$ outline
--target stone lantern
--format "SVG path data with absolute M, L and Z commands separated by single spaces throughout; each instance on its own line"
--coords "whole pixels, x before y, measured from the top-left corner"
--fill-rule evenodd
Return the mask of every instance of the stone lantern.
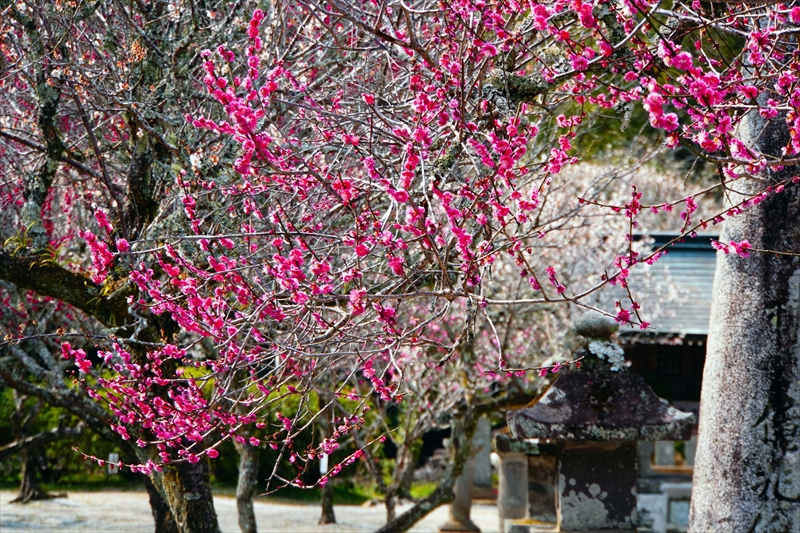
M 688 438 L 695 415 L 677 410 L 656 396 L 639 375 L 626 372 L 623 349 L 610 339 L 618 326 L 613 320 L 598 313 L 591 313 L 576 321 L 575 331 L 586 340 L 573 357 L 583 357 L 580 366 L 558 376 L 536 403 L 530 407 L 508 413 L 508 425 L 514 439 L 549 439 L 557 443 L 556 529 L 542 528 L 519 521 L 510 525 L 509 530 L 514 532 L 555 531 L 590 531 L 631 530 L 637 526 L 637 490 L 638 464 L 637 441 L 683 440 Z

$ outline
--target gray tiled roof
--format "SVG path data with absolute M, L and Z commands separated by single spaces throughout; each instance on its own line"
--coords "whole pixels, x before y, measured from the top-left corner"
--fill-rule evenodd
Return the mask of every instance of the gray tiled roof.
M 711 239 L 717 239 L 718 235 L 699 235 L 695 238 L 673 244 L 667 253 L 653 265 L 645 267 L 645 272 L 630 282 L 631 291 L 641 306 L 642 318 L 652 324 L 646 332 L 660 334 L 707 335 L 708 330 L 716 256 L 716 251 L 711 245 Z M 654 250 L 672 240 L 676 235 L 664 234 L 651 234 Z M 627 328 L 622 328 L 620 332 L 625 333 Z

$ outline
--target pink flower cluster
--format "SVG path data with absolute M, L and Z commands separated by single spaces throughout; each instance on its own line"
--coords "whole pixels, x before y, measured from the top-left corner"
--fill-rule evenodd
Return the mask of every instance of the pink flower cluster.
M 726 255 L 733 252 L 742 257 L 749 257 L 749 250 L 752 248 L 748 240 L 743 240 L 737 243 L 736 241 L 731 241 L 726 244 L 712 239 L 712 246 L 716 249 L 721 251 Z
M 114 259 L 114 255 L 110 250 L 107 244 L 103 241 L 99 239 L 89 230 L 79 232 L 80 237 L 85 240 L 90 249 L 93 268 L 94 272 L 92 278 L 95 283 L 102 283 L 106 278 L 110 267 Z

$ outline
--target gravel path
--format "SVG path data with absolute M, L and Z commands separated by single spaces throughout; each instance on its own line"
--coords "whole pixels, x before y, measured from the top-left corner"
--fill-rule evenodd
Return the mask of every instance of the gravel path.
M 137 533 L 154 532 L 154 526 L 146 492 L 105 491 L 101 492 L 70 492 L 69 497 L 20 505 L 7 503 L 16 495 L 10 491 L 0 491 L 0 532 L 7 533 L 26 532 Z M 382 505 L 369 507 L 355 506 L 335 506 L 337 524 L 324 526 L 316 525 L 321 512 L 319 505 L 302 505 L 256 502 L 255 509 L 259 533 L 298 533 L 371 532 L 384 524 L 386 510 Z M 228 497 L 215 497 L 215 504 L 223 533 L 239 533 L 235 499 Z M 493 505 L 475 504 L 472 510 L 472 519 L 485 533 L 498 531 L 497 507 Z M 438 526 L 447 519 L 447 507 L 443 506 L 431 513 L 410 531 L 419 533 L 436 532 Z M 400 513 L 409 507 L 400 506 Z

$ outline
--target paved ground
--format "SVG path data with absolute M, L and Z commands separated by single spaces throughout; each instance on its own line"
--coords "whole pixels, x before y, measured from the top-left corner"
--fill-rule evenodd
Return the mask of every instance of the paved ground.
M 7 503 L 15 497 L 12 491 L 0 491 L 0 533 L 30 532 L 133 533 L 153 532 L 154 526 L 146 492 L 71 492 L 69 497 L 20 505 Z M 259 533 L 302 533 L 366 532 L 375 530 L 385 522 L 385 509 L 382 505 L 369 507 L 355 506 L 335 506 L 338 524 L 325 526 L 316 525 L 320 515 L 320 505 L 299 505 L 256 502 L 255 507 Z M 228 497 L 215 497 L 215 504 L 223 532 L 239 533 L 235 500 Z M 472 518 L 484 533 L 498 531 L 498 515 L 495 505 L 473 505 Z M 430 514 L 410 531 L 420 533 L 435 532 L 448 515 L 446 505 Z M 401 506 L 400 511 L 404 510 L 409 506 Z

